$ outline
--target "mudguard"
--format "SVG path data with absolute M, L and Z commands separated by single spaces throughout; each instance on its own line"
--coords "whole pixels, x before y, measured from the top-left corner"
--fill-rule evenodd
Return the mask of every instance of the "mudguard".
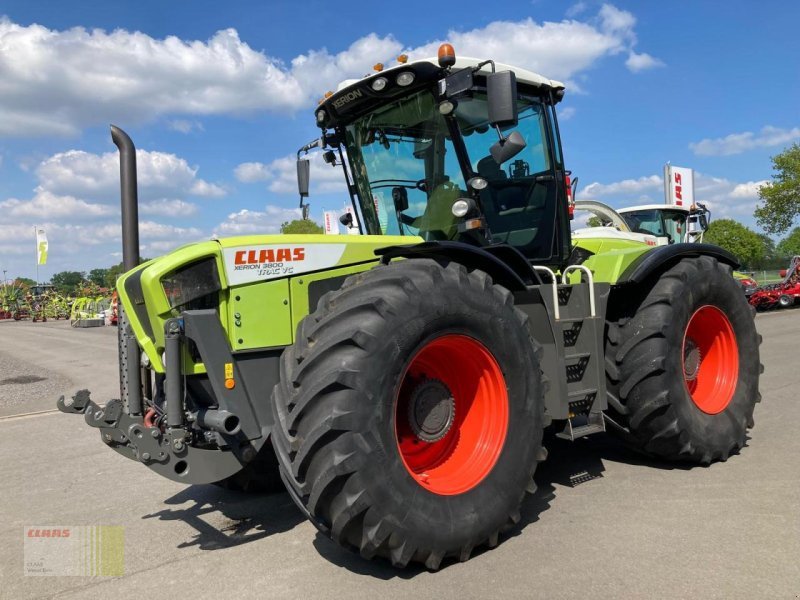
M 445 260 L 457 262 L 471 269 L 479 269 L 489 274 L 494 282 L 512 291 L 524 291 L 527 286 L 540 283 L 538 276 L 526 259 L 516 248 L 508 245 L 501 245 L 486 247 L 480 247 L 454 241 L 429 241 L 418 244 L 406 246 L 389 246 L 375 250 L 375 254 L 381 257 L 382 262 L 386 264 L 395 258 L 430 258 L 436 260 Z
M 684 258 L 706 255 L 714 258 L 724 264 L 730 265 L 733 269 L 737 269 L 740 265 L 736 257 L 727 251 L 715 245 L 703 243 L 678 243 L 669 245 L 656 247 L 640 256 L 632 262 L 617 281 L 616 284 L 633 283 L 640 283 L 652 274 L 664 270 Z

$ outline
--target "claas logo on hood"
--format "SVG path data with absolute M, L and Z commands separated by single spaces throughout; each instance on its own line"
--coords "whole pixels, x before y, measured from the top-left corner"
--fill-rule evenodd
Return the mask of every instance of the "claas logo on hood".
M 273 249 L 275 248 L 255 250 L 240 250 L 236 252 L 234 261 L 236 265 L 254 264 L 275 263 L 298 261 L 303 261 L 305 258 L 305 249 L 301 247 Z

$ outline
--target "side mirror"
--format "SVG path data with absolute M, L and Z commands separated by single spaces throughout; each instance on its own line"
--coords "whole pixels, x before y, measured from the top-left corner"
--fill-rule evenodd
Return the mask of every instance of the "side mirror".
M 499 71 L 487 75 L 486 83 L 487 87 L 488 109 L 488 117 L 491 124 L 500 127 L 513 127 L 517 125 L 518 119 L 517 94 L 517 86 L 515 74 L 511 71 Z
M 350 212 L 346 212 L 339 217 L 339 222 L 343 225 L 349 229 L 353 226 L 353 216 Z
M 519 132 L 513 131 L 510 135 L 500 140 L 491 146 L 490 151 L 491 155 L 497 164 L 502 164 L 511 158 L 516 155 L 526 147 L 526 142 Z
M 704 231 L 708 229 L 708 220 L 705 214 L 701 214 L 699 217 L 699 223 L 702 230 Z
M 392 190 L 392 197 L 395 209 L 398 213 L 406 210 L 409 208 L 408 199 L 408 194 L 406 189 L 402 187 L 393 187 Z
M 301 199 L 309 196 L 310 168 L 310 163 L 309 159 L 303 158 L 297 158 L 297 172 L 298 188 Z

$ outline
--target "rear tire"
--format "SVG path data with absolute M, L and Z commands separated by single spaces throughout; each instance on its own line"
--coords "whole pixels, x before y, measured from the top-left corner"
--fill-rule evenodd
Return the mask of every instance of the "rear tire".
M 606 351 L 607 390 L 620 407 L 610 411 L 611 419 L 624 427 L 623 438 L 637 449 L 662 458 L 708 464 L 715 460 L 725 460 L 745 444 L 747 429 L 753 426 L 753 410 L 760 397 L 758 386 L 761 367 L 759 360 L 759 339 L 751 310 L 728 268 L 709 256 L 683 260 L 662 274 L 643 295 L 631 315 L 609 323 Z
M 416 259 L 393 263 L 350 277 L 339 291 L 324 296 L 316 312 L 301 321 L 295 343 L 282 353 L 280 382 L 273 392 L 274 427 L 272 438 L 290 496 L 324 535 L 367 558 L 384 557 L 400 568 L 417 561 L 434 571 L 447 556 L 467 561 L 474 547 L 497 544 L 499 532 L 520 519 L 519 509 L 526 490 L 534 491 L 532 476 L 541 453 L 543 394 L 537 347 L 528 330 L 526 316 L 514 307 L 511 293 L 493 283 L 487 274 L 453 263 L 442 266 L 432 260 Z
M 781 308 L 787 308 L 791 307 L 794 303 L 794 298 L 786 294 L 780 296 L 778 302 Z

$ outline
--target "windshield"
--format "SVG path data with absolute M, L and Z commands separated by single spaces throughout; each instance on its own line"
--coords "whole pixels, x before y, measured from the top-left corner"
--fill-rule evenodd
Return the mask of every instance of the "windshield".
M 685 231 L 686 214 L 681 211 L 658 209 L 649 209 L 626 212 L 623 216 L 633 232 L 650 234 L 660 237 L 667 237 L 670 242 L 682 242 Z
M 449 123 L 440 112 L 430 91 L 423 91 L 386 105 L 348 125 L 345 130 L 346 145 L 368 233 L 418 235 L 430 240 L 455 239 L 458 235 L 458 219 L 452 215 L 451 208 L 457 198 L 469 196 L 451 132 L 456 128 L 460 131 L 468 158 L 464 160 L 467 178 L 478 174 L 490 183 L 480 194 L 480 202 L 494 241 L 506 242 L 525 250 L 541 243 L 549 256 L 554 229 L 555 209 L 553 177 L 544 182 L 540 176 L 553 172 L 548 140 L 548 126 L 544 107 L 538 99 L 520 98 L 518 131 L 526 141 L 526 149 L 503 164 L 497 164 L 490 154 L 490 147 L 498 141 L 497 131 L 487 122 L 488 107 L 485 94 L 476 91 L 471 98 L 460 99 Z

